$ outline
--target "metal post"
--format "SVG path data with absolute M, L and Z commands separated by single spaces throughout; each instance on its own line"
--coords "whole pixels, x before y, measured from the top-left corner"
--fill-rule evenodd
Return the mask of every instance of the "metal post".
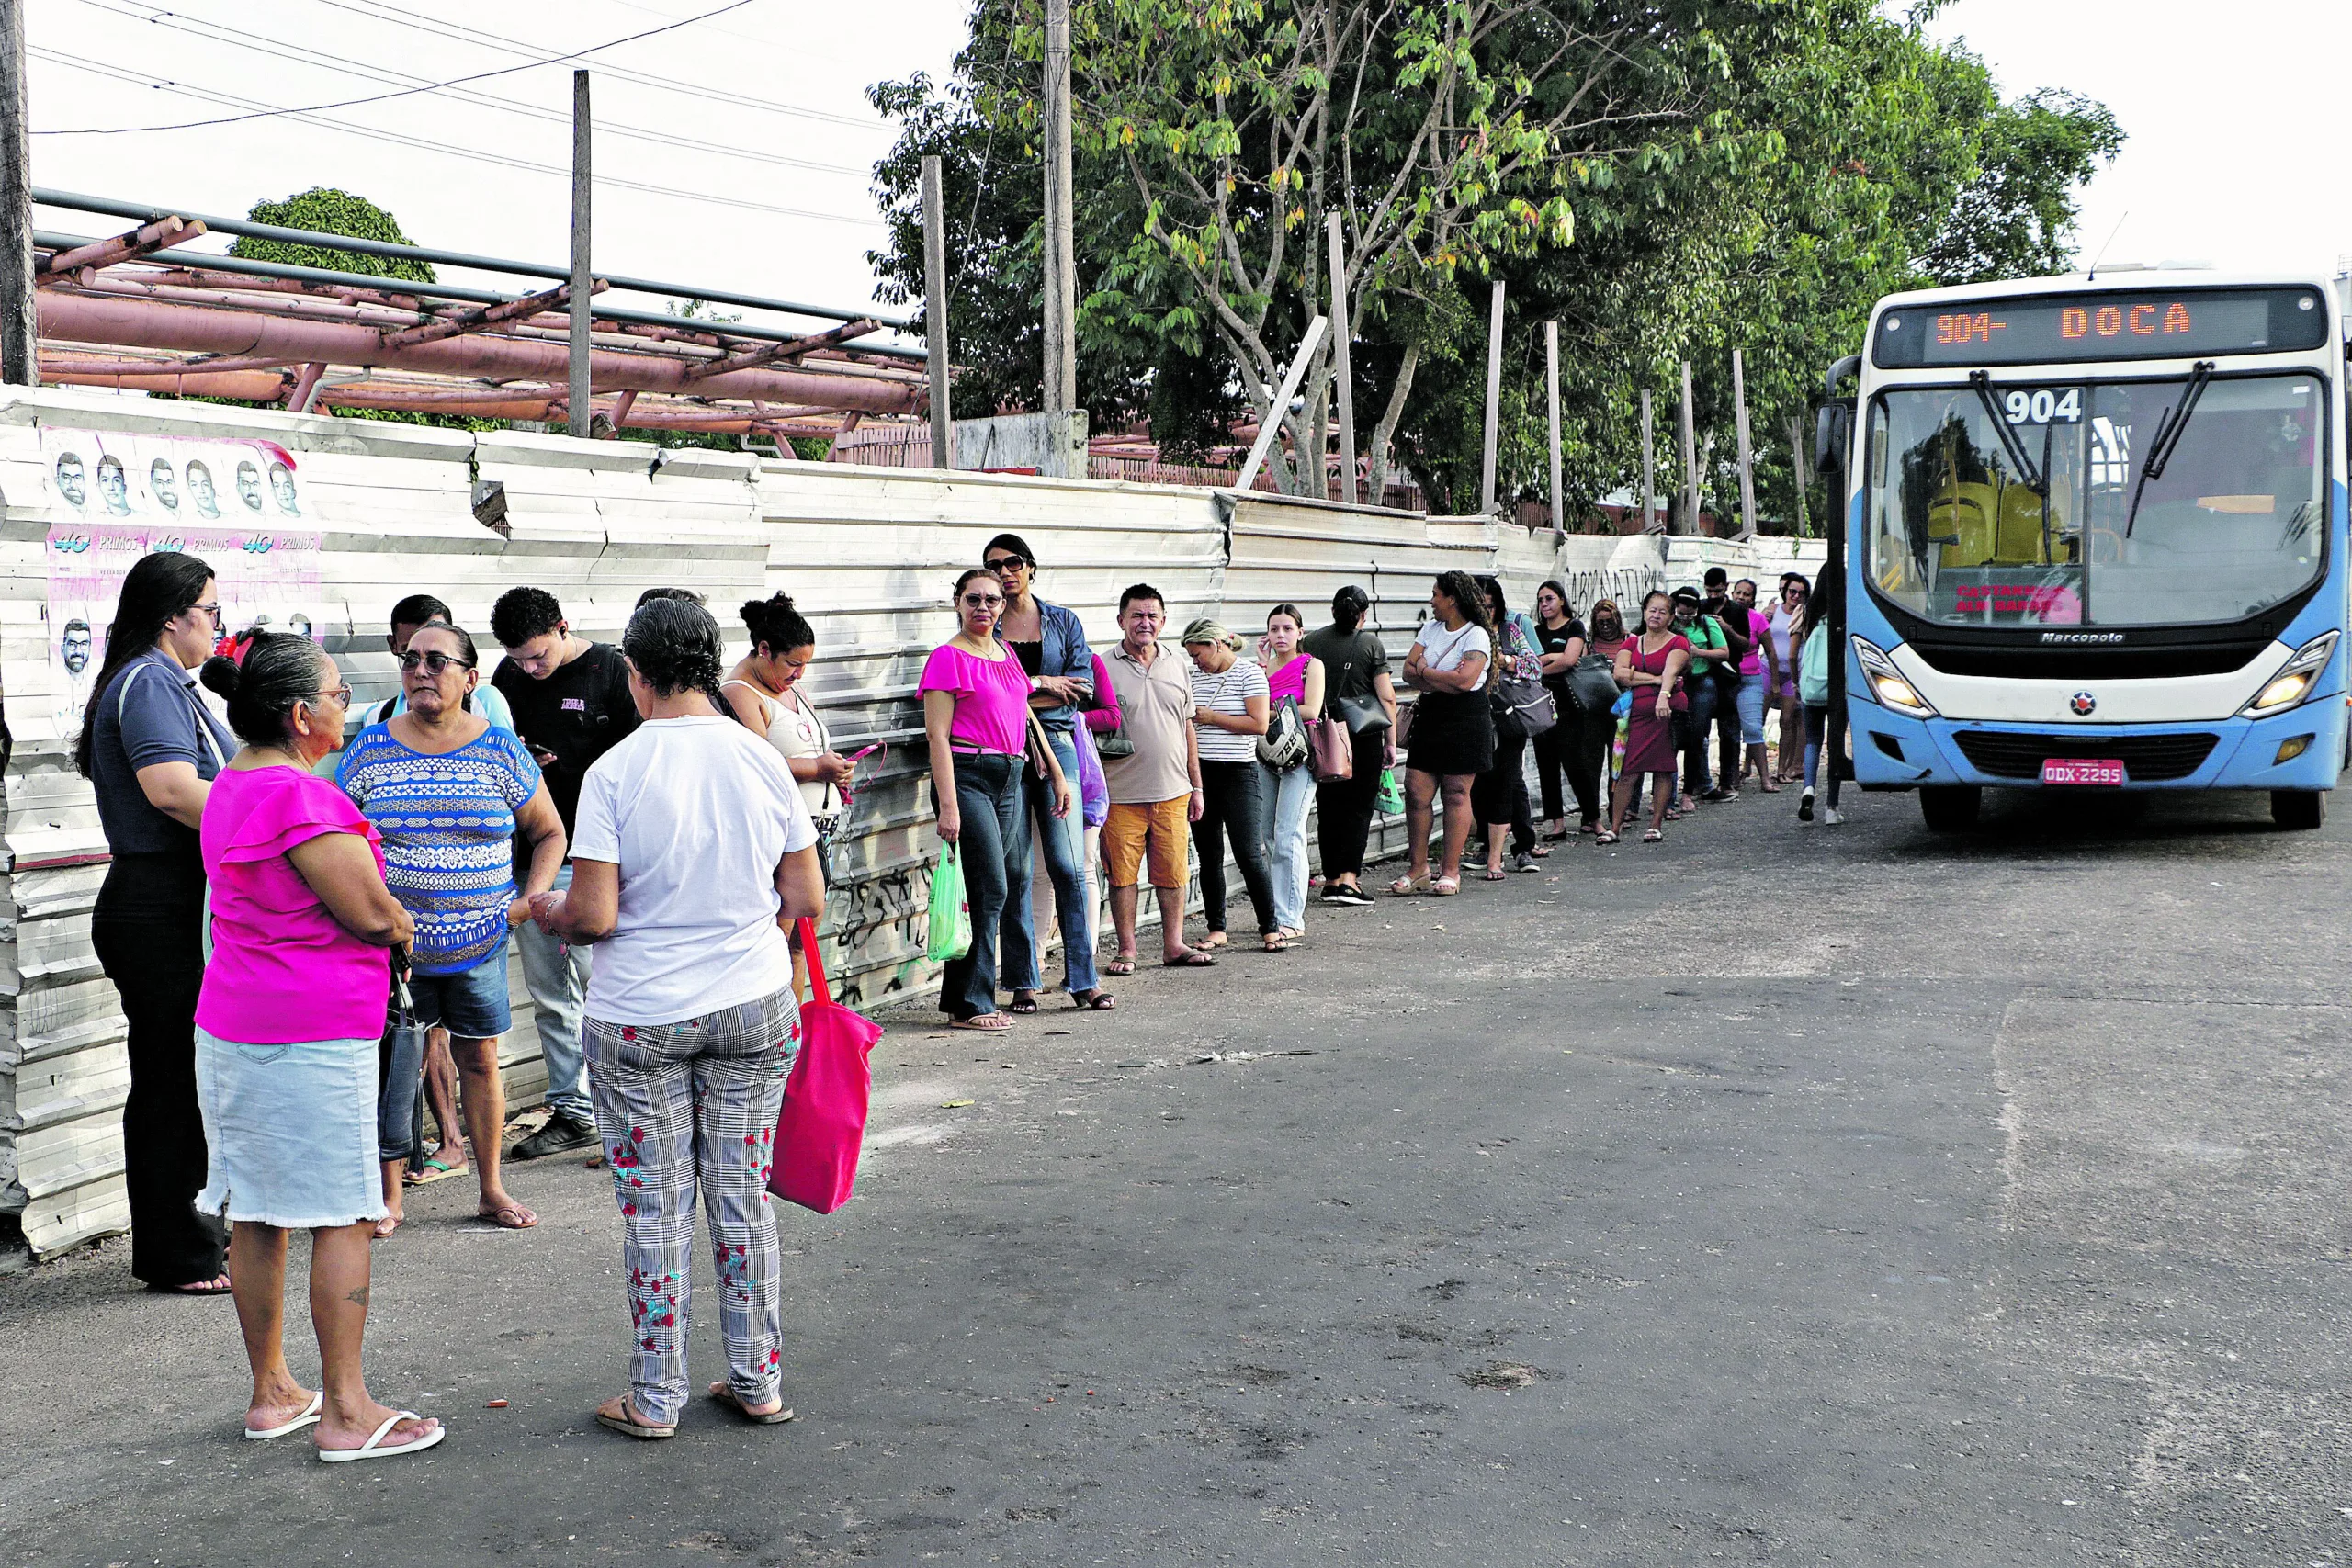
M 1809 510 L 1809 493 L 1811 479 L 1810 457 L 1802 419 L 1791 414 L 1786 423 L 1792 454 L 1796 505 L 1794 513 L 1794 536 L 1802 538 L 1810 536 Z
M 1497 454 L 1502 329 L 1505 296 L 1505 283 L 1498 277 L 1493 281 L 1490 301 L 1489 339 L 1487 375 L 1482 468 L 1481 514 L 1493 514 L 1497 504 Z
M 1732 355 L 1736 434 L 1742 513 L 1742 539 L 1753 538 L 1757 530 L 1752 451 L 1749 419 L 1745 399 L 1743 353 L 1736 347 Z
M 1655 479 L 1655 443 L 1653 394 L 1645 389 L 1641 394 L 1642 442 L 1642 532 L 1645 534 L 1657 527 L 1657 508 Z
M 39 385 L 38 320 L 33 282 L 33 233 L 28 91 L 25 73 L 26 32 L 23 0 L 0 0 L 0 383 L 30 387 Z
M 1547 382 L 1547 420 L 1551 511 L 1555 542 L 1564 538 L 1566 531 L 1563 505 L 1562 461 L 1559 401 L 1558 322 L 1548 320 L 1545 324 Z
M 1046 413 L 1066 412 L 1076 407 L 1075 270 L 1072 208 L 1070 0 L 1046 0 L 1044 194 L 1045 249 L 1043 400 Z
M 936 155 L 927 155 L 922 161 L 929 387 L 933 467 L 941 470 L 953 468 L 951 406 L 951 369 L 948 342 L 942 160 Z
M 1350 346 L 1351 330 L 1348 310 L 1342 215 L 1334 211 L 1327 220 L 1330 281 L 1329 321 L 1332 336 L 1333 371 L 1337 391 L 1342 501 L 1352 505 L 1358 499 Z M 1379 504 L 1380 497 L 1370 497 L 1371 503 Z
M 579 437 L 590 436 L 593 415 L 590 372 L 592 206 L 590 73 L 583 69 L 574 72 L 572 193 L 568 390 L 569 433 Z
M 1691 365 L 1686 361 L 1681 363 L 1679 428 L 1684 499 L 1683 527 L 1687 533 L 1696 534 L 1698 530 L 1699 490 L 1695 439 Z

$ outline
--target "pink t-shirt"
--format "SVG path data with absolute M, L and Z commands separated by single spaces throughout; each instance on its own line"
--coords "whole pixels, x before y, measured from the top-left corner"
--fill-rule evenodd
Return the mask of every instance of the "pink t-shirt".
M 216 1038 L 249 1045 L 380 1038 L 390 981 L 388 953 L 346 932 L 292 864 L 287 852 L 322 834 L 350 831 L 368 840 L 380 874 L 384 863 L 378 833 L 356 805 L 330 781 L 290 767 L 224 770 L 212 784 L 200 824 L 201 856 L 209 885 L 214 952 L 204 976 L 194 1021 Z
M 1268 672 L 1269 700 L 1277 703 L 1285 696 L 1303 705 L 1305 682 L 1311 656 L 1301 653 L 1279 669 Z
M 1739 671 L 1743 676 L 1760 675 L 1766 672 L 1766 660 L 1763 649 L 1770 634 L 1770 623 L 1762 613 L 1734 604 L 1730 608 L 1746 614 L 1748 620 L 1748 636 L 1751 641 L 1750 650 L 1739 662 Z
M 1000 660 L 991 662 L 951 643 L 936 648 L 929 657 L 918 687 L 921 693 L 938 691 L 953 694 L 957 700 L 949 735 L 955 743 L 1019 756 L 1026 751 L 1029 678 L 1018 659 L 1007 649 Z

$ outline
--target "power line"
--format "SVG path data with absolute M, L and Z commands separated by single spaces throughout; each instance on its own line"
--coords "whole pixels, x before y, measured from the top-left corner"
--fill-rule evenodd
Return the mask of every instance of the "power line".
M 199 17 L 147 6 L 126 6 L 115 0 L 81 0 L 84 4 L 108 15 L 148 23 L 250 51 L 381 82 L 413 85 L 418 91 L 547 122 L 569 125 L 568 115 L 465 90 L 294 44 L 273 45 L 262 43 Z M 815 172 L 866 176 L 871 170 L 786 156 L 697 140 L 646 128 L 599 120 L 594 128 L 597 136 L 612 135 L 686 150 Z
M 542 64 L 577 60 L 625 44 L 675 30 L 749 6 L 753 0 L 730 0 L 726 4 L 700 15 L 578 51 L 526 64 L 478 73 L 434 85 L 372 96 L 309 106 L 302 108 L 265 108 L 240 115 L 194 122 L 138 127 L 86 128 L 35 132 L 49 135 L 111 135 L 192 130 L 282 115 L 291 117 L 386 101 L 469 82 L 509 74 Z
M 699 82 L 684 84 L 617 66 L 605 65 L 601 73 L 616 79 L 685 96 L 702 102 L 719 103 L 874 131 L 885 128 L 874 119 L 808 108 L 728 92 Z M 532 44 L 455 24 L 429 21 L 406 15 L 379 0 L 313 0 L 317 4 L 371 19 L 507 53 L 524 55 L 544 64 L 567 57 L 550 55 Z
M 39 46 L 28 46 L 28 54 L 51 63 L 224 106 L 260 108 L 277 116 L 364 138 L 514 169 L 570 179 L 569 168 L 352 124 L 300 109 L 276 109 L 251 100 L 191 85 L 154 79 L 67 56 Z M 735 209 L 870 228 L 886 227 L 879 220 L 788 207 L 614 177 L 597 175 L 596 185 Z M 262 117 L 246 114 L 243 120 Z

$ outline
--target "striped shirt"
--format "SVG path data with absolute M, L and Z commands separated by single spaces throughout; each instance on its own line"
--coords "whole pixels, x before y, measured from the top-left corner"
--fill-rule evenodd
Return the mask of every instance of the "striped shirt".
M 1195 707 L 1235 716 L 1246 716 L 1249 698 L 1268 699 L 1270 684 L 1261 665 L 1237 657 L 1231 667 L 1218 674 L 1206 674 L 1194 666 L 1191 677 Z M 1238 733 L 1196 720 L 1198 753 L 1203 761 L 1248 761 L 1255 760 L 1258 736 Z
M 507 933 L 507 908 L 518 895 L 514 874 L 514 812 L 540 788 L 540 771 L 523 743 L 511 731 L 492 727 L 469 744 L 441 756 L 417 752 L 394 739 L 383 723 L 369 726 L 346 748 L 335 779 L 381 836 L 389 889 L 415 919 L 414 970 L 421 976 L 460 974 L 503 954 Z

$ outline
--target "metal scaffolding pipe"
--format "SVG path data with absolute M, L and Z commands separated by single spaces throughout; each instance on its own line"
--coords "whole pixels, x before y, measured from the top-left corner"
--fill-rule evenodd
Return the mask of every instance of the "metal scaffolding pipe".
M 45 289 L 40 301 L 41 333 L 54 341 L 384 367 L 460 377 L 555 381 L 563 378 L 568 356 L 562 345 L 533 339 L 478 334 L 389 350 L 374 328 Z M 687 360 L 603 350 L 591 354 L 592 379 L 597 386 L 673 394 L 752 399 L 882 413 L 910 413 L 921 408 L 925 389 L 919 380 L 815 373 L 802 368 L 747 368 L 689 383 Z
M 78 194 L 37 186 L 30 194 L 37 206 L 148 221 L 186 215 L 216 232 L 342 250 L 346 252 L 559 281 L 571 277 L 569 266 L 527 263 L 271 225 Z M 780 299 L 604 274 L 615 288 L 842 321 L 866 318 L 896 330 L 911 331 L 910 319 L 883 315 L 870 309 L 846 310 Z

